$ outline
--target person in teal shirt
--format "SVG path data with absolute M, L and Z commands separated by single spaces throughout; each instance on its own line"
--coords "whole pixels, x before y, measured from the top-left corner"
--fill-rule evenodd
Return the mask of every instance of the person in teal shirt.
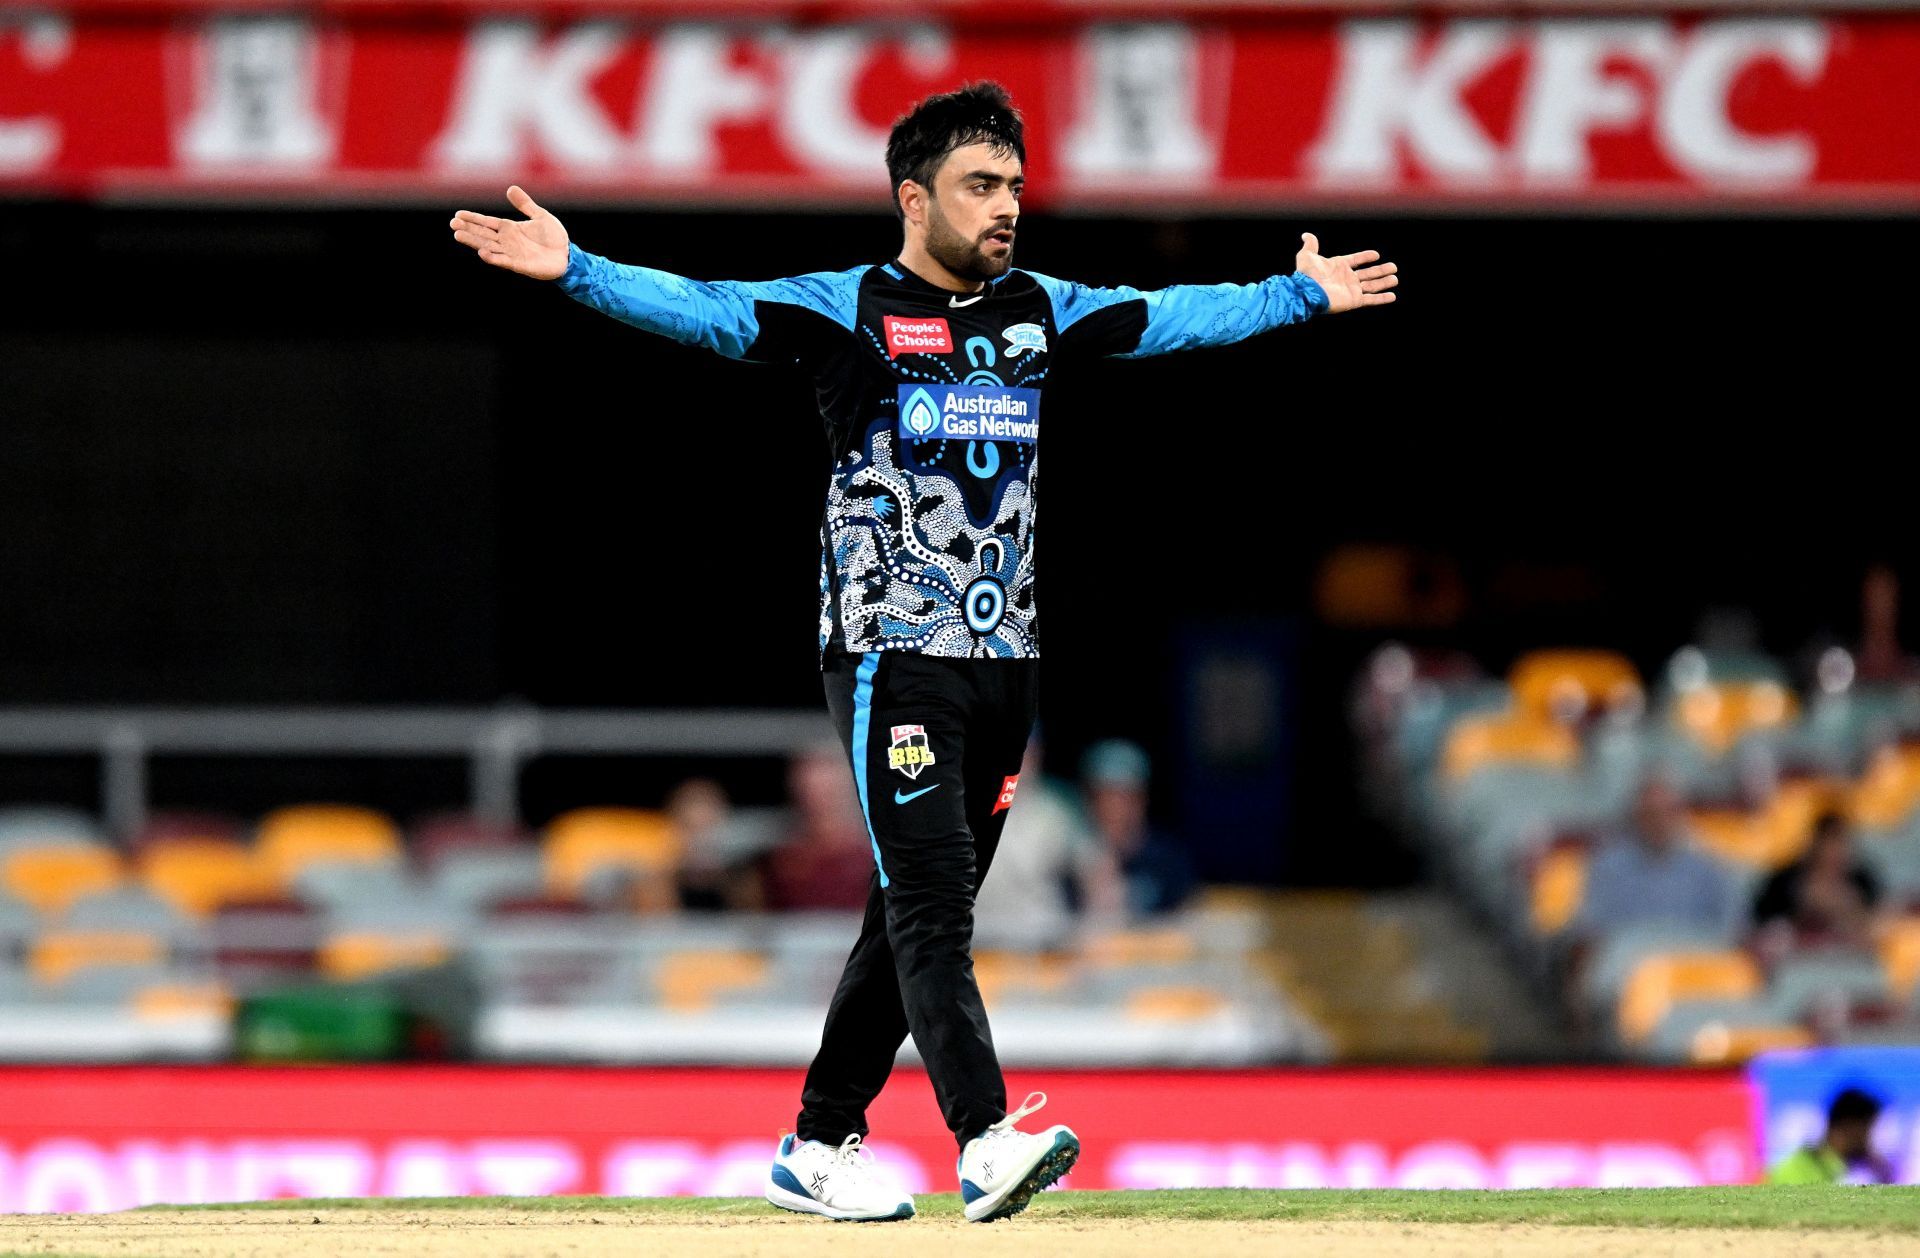
M 1770 1184 L 1892 1183 L 1892 1168 L 1873 1152 L 1869 1138 L 1882 1107 L 1876 1098 L 1861 1090 L 1850 1087 L 1840 1092 L 1830 1104 L 1827 1130 L 1821 1142 L 1804 1146 L 1782 1159 L 1769 1170 L 1765 1181 Z

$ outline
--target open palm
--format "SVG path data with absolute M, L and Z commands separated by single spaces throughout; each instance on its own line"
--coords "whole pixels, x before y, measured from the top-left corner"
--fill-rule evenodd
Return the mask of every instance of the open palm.
M 1320 255 L 1317 237 L 1311 233 L 1302 233 L 1303 246 L 1296 257 L 1296 269 L 1316 281 L 1327 294 L 1330 314 L 1365 306 L 1383 305 L 1394 302 L 1395 294 L 1391 291 L 1397 284 L 1397 266 L 1392 263 L 1379 263 L 1379 252 L 1371 250 L 1345 255 L 1327 257 Z
M 538 279 L 549 280 L 560 278 L 567 270 L 569 237 L 558 219 L 536 203 L 519 185 L 509 187 L 505 194 L 514 207 L 528 216 L 525 220 L 517 221 L 461 210 L 449 221 L 456 241 L 472 248 L 484 262 Z

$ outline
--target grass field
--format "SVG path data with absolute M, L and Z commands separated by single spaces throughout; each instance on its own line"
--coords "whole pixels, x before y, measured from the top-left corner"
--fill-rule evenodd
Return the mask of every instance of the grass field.
M 706 1258 L 790 1255 L 796 1246 L 829 1245 L 837 1258 L 1009 1258 L 1013 1256 L 1146 1258 L 1287 1253 L 1342 1258 L 1454 1255 L 1463 1258 L 1646 1254 L 1751 1258 L 1920 1254 L 1920 1188 L 1736 1188 L 1483 1192 L 1194 1190 L 1153 1192 L 1053 1192 L 1015 1219 L 987 1226 L 965 1224 L 956 1194 L 922 1195 L 916 1220 L 884 1225 L 834 1224 L 779 1212 L 756 1199 L 482 1198 L 274 1202 L 240 1206 L 159 1207 L 103 1216 L 8 1216 L 0 1219 L 0 1254 L 66 1255 L 89 1258 L 329 1258 L 513 1256 L 572 1258 L 651 1253 Z

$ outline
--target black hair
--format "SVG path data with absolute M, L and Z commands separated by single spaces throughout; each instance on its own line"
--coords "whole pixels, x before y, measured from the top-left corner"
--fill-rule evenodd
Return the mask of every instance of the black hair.
M 1856 1122 L 1871 1124 L 1878 1118 L 1882 1108 L 1881 1102 L 1872 1095 L 1858 1088 L 1849 1087 L 1838 1093 L 1831 1102 L 1828 1114 L 1829 1126 L 1845 1123 Z
M 930 189 L 935 174 L 952 151 L 971 144 L 987 143 L 997 155 L 1009 152 L 1025 165 L 1023 121 L 1005 88 L 995 81 L 970 82 L 956 91 L 927 97 L 893 124 L 885 152 L 895 213 L 905 222 L 899 196 L 900 185 L 910 180 Z

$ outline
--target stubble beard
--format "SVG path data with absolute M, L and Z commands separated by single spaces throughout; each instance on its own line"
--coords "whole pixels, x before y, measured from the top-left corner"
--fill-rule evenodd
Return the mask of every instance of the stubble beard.
M 926 247 L 928 254 L 954 275 L 960 278 L 984 283 L 1004 275 L 1011 267 L 1012 249 L 1002 258 L 990 258 L 983 252 L 982 241 L 965 239 L 951 227 L 939 209 L 937 202 L 931 202 Z

